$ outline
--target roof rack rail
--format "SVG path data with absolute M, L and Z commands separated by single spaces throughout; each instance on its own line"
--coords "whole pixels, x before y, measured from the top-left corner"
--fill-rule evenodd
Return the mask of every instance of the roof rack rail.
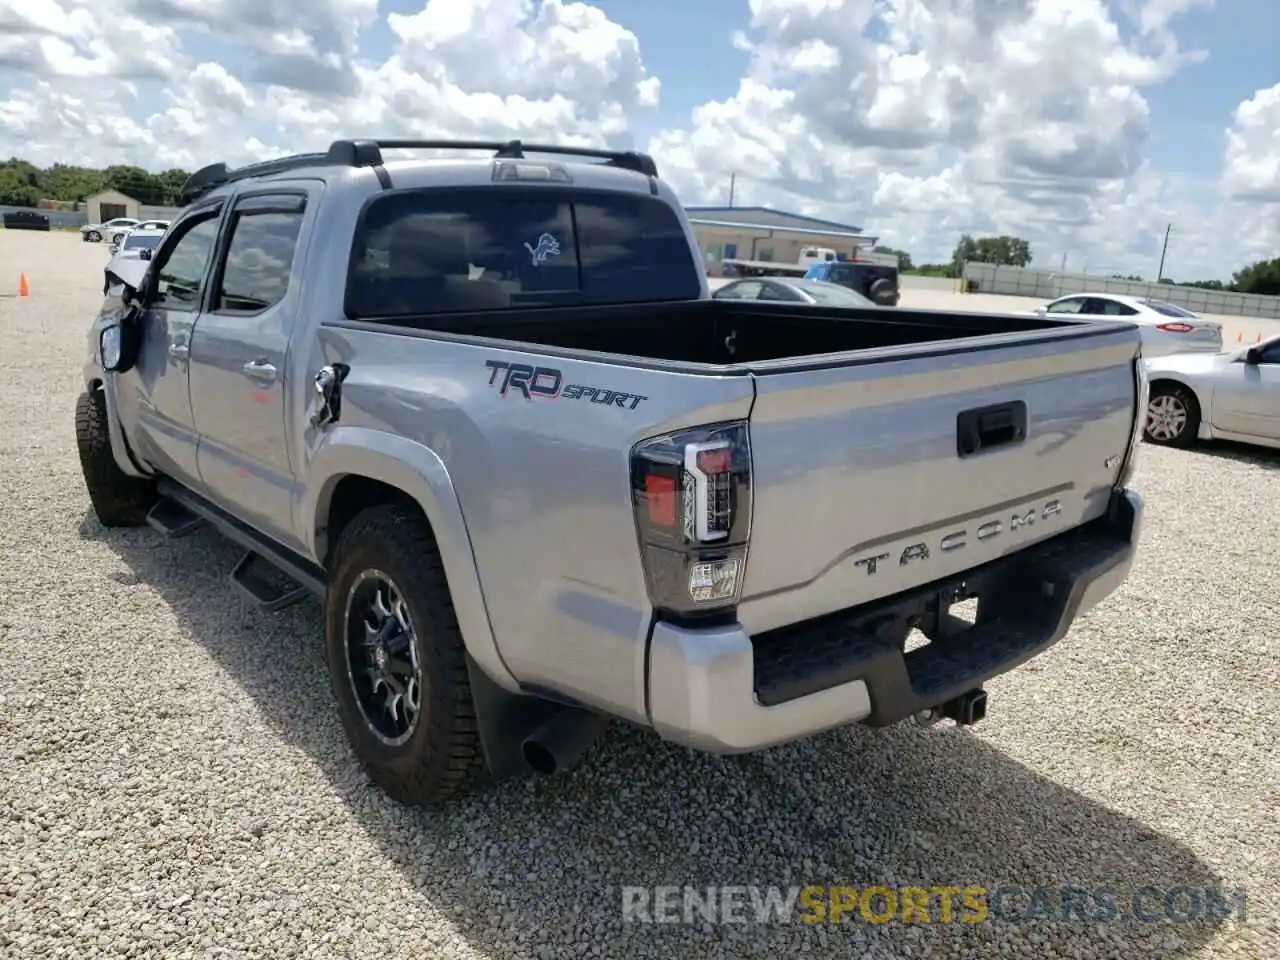
M 208 165 L 191 174 L 184 183 L 179 194 L 179 207 L 188 205 L 219 186 L 247 178 L 271 175 L 305 167 L 329 164 L 333 162 L 328 153 L 304 153 L 255 163 L 232 169 L 224 161 Z
M 526 144 L 519 140 L 488 141 L 392 139 L 378 140 L 365 139 L 349 140 L 333 140 L 327 151 L 298 154 L 256 163 L 233 169 L 223 162 L 207 165 L 189 176 L 179 192 L 179 206 L 187 206 L 217 187 L 246 178 L 266 176 L 306 167 L 336 165 L 358 167 L 374 167 L 383 165 L 383 149 L 468 149 L 492 151 L 497 159 L 523 159 L 528 153 L 551 154 L 603 159 L 609 165 L 658 178 L 657 167 L 650 155 L 634 151 L 614 151 L 595 148 Z
M 329 148 L 330 162 L 344 162 L 359 166 L 382 164 L 382 150 L 401 149 L 445 149 L 493 151 L 496 159 L 523 159 L 528 154 L 551 154 L 602 159 L 612 166 L 633 171 L 651 177 L 658 177 L 656 164 L 650 155 L 634 151 L 617 151 L 595 148 L 524 143 L 520 140 L 492 141 L 393 139 L 380 140 L 336 140 Z

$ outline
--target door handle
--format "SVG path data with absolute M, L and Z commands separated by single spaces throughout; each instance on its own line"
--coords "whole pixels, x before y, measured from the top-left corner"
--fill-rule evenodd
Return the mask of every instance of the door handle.
M 189 347 L 186 343 L 174 342 L 169 345 L 168 350 L 169 355 L 176 359 L 186 361 L 189 356 Z
M 242 369 L 245 375 L 255 380 L 269 382 L 274 381 L 277 375 L 277 368 L 268 361 L 258 359 L 245 363 Z
M 979 452 L 1022 443 L 1026 439 L 1028 422 L 1026 404 L 1022 400 L 964 411 L 957 416 L 957 454 L 962 458 L 974 455 Z

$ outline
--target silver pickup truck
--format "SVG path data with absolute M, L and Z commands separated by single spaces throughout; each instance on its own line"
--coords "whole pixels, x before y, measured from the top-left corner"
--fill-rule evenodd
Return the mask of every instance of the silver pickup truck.
M 334 697 L 353 748 L 375 783 L 406 804 L 443 801 L 495 776 L 562 769 L 618 717 L 699 751 L 753 751 L 843 725 L 980 720 L 987 709 L 983 683 L 1046 649 L 1128 575 L 1143 505 L 1128 487 L 1145 409 L 1139 333 L 1133 325 L 1048 318 L 711 300 L 698 247 L 678 201 L 645 154 L 501 143 L 342 140 L 321 152 L 231 170 L 219 163 L 191 175 L 179 215 L 149 259 L 112 262 L 107 299 L 92 329 L 75 424 L 88 494 L 104 526 L 149 524 L 172 537 L 209 525 L 247 551 L 230 576 L 252 602 L 270 610 L 319 595 Z M 452 147 L 451 158 L 389 159 L 383 151 Z

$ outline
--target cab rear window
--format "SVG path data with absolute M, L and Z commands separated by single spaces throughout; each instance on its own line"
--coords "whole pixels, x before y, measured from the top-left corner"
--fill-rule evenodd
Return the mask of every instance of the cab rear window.
M 355 318 L 391 318 L 543 306 L 632 303 L 696 299 L 702 290 L 698 263 L 675 210 L 659 200 L 645 196 L 612 193 L 433 189 L 380 195 L 367 208 L 355 235 L 346 296 L 346 313 Z

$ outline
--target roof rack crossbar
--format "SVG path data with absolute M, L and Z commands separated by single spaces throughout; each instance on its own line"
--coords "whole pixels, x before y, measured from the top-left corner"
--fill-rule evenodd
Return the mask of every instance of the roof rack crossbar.
M 611 165 L 653 177 L 658 177 L 656 164 L 650 155 L 634 151 L 616 151 L 598 148 L 523 143 L 519 140 L 490 141 L 408 139 L 382 139 L 365 141 L 361 144 L 365 149 L 376 147 L 379 153 L 376 161 L 370 156 L 363 162 L 372 165 L 382 162 L 381 151 L 396 149 L 439 149 L 492 151 L 498 159 L 522 159 L 528 154 L 552 154 L 603 159 Z M 330 148 L 330 155 L 355 148 L 346 146 L 353 141 L 336 141 Z

